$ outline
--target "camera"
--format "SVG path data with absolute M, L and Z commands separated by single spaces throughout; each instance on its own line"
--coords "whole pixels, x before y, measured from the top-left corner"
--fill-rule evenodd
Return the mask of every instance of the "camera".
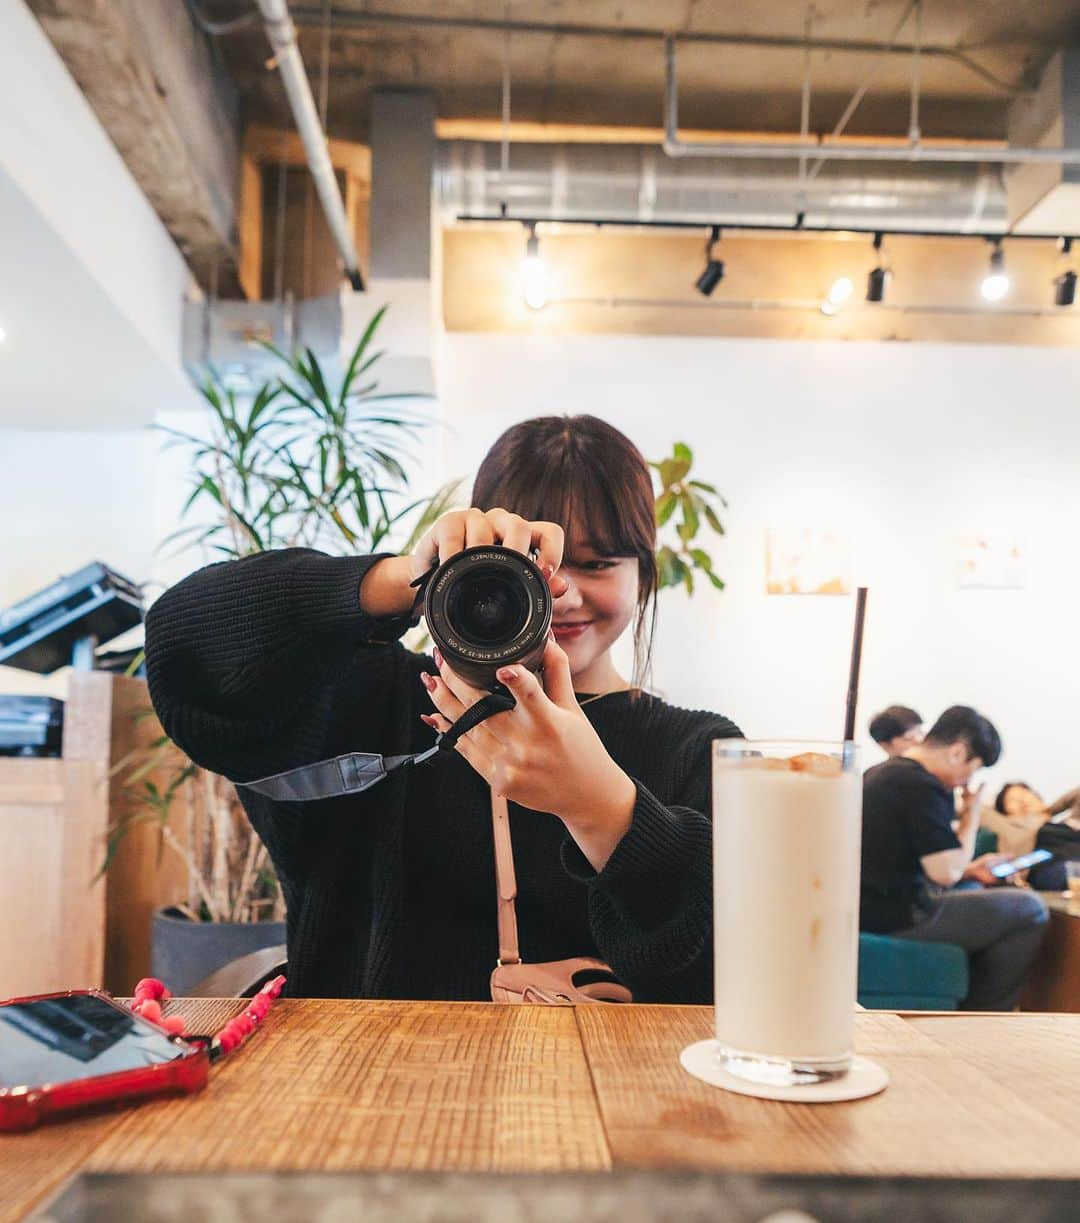
M 552 616 L 552 599 L 547 580 L 533 561 L 522 554 L 498 545 L 470 547 L 448 559 L 432 574 L 424 595 L 424 614 L 431 637 L 452 669 L 474 687 L 491 690 L 498 686 L 495 674 L 500 667 L 513 664 L 536 670 L 541 665 Z

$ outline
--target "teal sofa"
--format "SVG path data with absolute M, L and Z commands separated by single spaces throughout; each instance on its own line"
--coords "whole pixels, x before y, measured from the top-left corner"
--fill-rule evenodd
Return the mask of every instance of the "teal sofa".
M 949 944 L 924 943 L 869 933 L 860 933 L 858 955 L 858 1001 L 862 1006 L 873 1009 L 912 1010 L 955 1010 L 968 991 L 967 955 L 962 948 Z

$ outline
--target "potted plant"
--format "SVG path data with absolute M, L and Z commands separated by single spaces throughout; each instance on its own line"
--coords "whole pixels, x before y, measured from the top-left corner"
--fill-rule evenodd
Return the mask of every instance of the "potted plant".
M 352 554 L 374 552 L 393 533 L 405 536 L 399 546 L 407 551 L 436 517 L 452 506 L 457 484 L 444 485 L 433 497 L 410 498 L 407 459 L 427 419 L 393 404 L 416 395 L 380 395 L 375 373 L 383 353 L 372 346 L 386 307 L 375 313 L 349 358 L 340 381 L 334 381 L 309 348 L 291 357 L 265 345 L 280 361 L 280 374 L 245 394 L 212 377 L 200 388 L 209 408 L 209 428 L 205 436 L 166 428 L 170 445 L 182 446 L 190 456 L 191 490 L 180 516 L 188 521 L 164 541 L 195 545 L 220 558 L 236 558 L 273 547 L 308 546 Z M 240 954 L 285 942 L 284 901 L 266 851 L 246 818 L 231 782 L 197 767 L 163 734 L 113 767 L 122 775 L 128 799 L 111 829 L 102 871 L 107 869 L 124 837 L 136 826 L 150 822 L 157 827 L 159 852 L 181 860 L 188 880 L 184 899 L 154 912 L 150 969 L 178 994 Z

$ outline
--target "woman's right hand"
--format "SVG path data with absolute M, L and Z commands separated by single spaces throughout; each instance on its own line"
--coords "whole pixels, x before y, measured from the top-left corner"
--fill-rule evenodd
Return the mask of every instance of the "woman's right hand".
M 527 556 L 535 549 L 537 564 L 548 580 L 553 596 L 557 597 L 565 592 L 567 584 L 564 578 L 555 575 L 563 560 L 564 530 L 559 524 L 541 521 L 530 521 L 500 508 L 483 511 L 475 508 L 448 512 L 439 518 L 417 544 L 410 556 L 410 580 L 415 580 L 435 565 L 443 563 L 466 548 L 485 545 L 498 544 Z

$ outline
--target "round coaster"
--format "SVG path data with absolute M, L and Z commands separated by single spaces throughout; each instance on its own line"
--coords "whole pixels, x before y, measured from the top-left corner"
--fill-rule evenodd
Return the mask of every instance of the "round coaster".
M 711 1039 L 698 1042 L 685 1048 L 680 1055 L 680 1063 L 686 1071 L 709 1084 L 739 1094 L 761 1098 L 804 1103 L 835 1102 L 859 1099 L 879 1093 L 889 1084 L 889 1074 L 883 1067 L 865 1057 L 855 1056 L 850 1070 L 845 1076 L 816 1084 L 785 1086 L 757 1084 L 731 1074 L 724 1069 L 720 1061 L 718 1041 Z

